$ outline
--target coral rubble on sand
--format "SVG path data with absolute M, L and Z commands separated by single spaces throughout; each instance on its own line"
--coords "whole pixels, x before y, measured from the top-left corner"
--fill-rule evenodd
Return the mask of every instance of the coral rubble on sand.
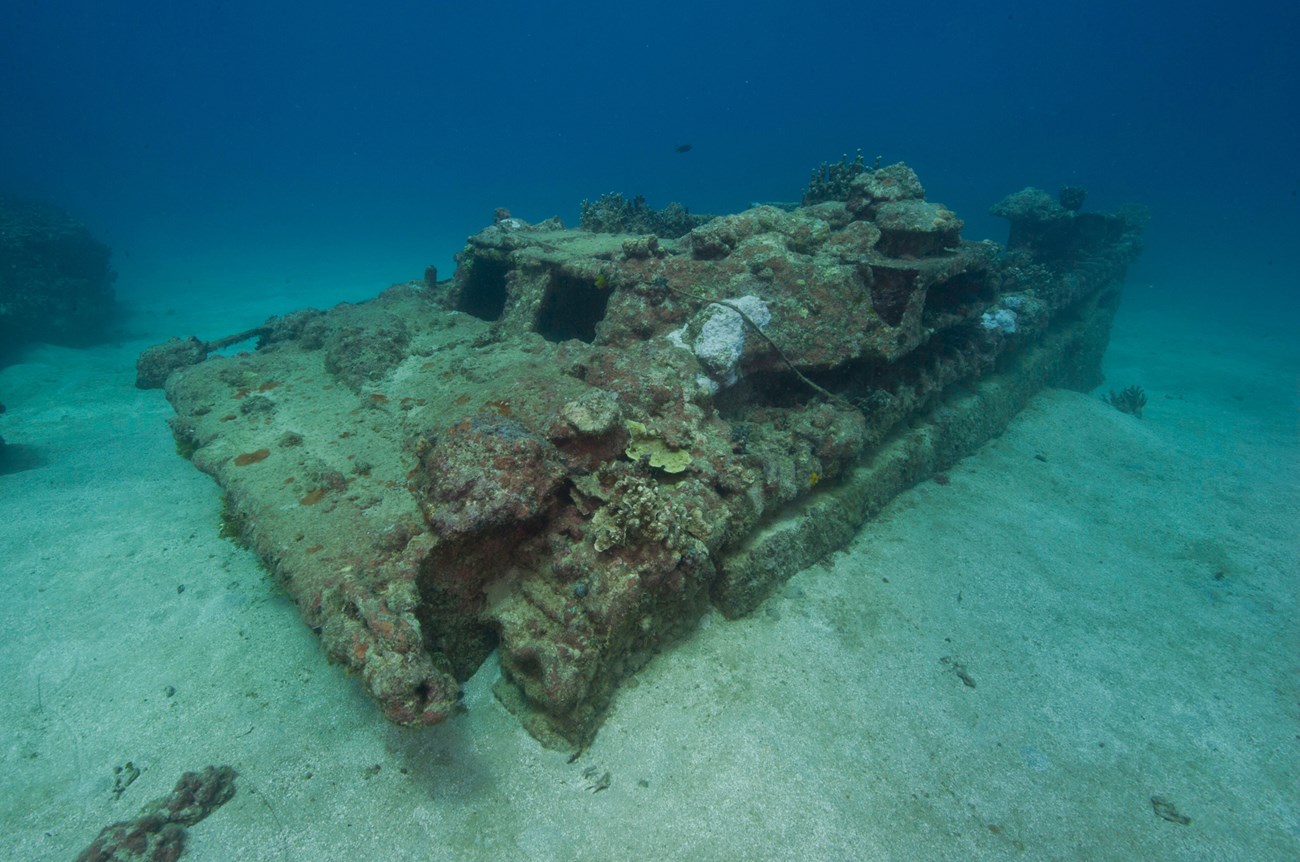
M 200 772 L 185 772 L 171 793 L 146 805 L 134 819 L 114 823 L 104 828 L 92 843 L 77 858 L 76 862 L 174 862 L 184 853 L 187 836 L 187 827 L 195 825 L 232 798 L 236 791 L 234 782 L 237 774 L 233 768 L 208 766 Z
M 903 488 L 944 468 L 997 432 L 1044 385 L 1095 386 L 1125 267 L 1136 254 L 1142 225 L 1135 218 L 1003 203 L 1019 247 L 962 241 L 958 216 L 925 198 L 914 172 L 902 164 L 842 171 L 797 209 L 760 206 L 700 224 L 678 239 L 566 229 L 556 220 L 535 224 L 505 218 L 468 239 L 451 282 L 398 284 L 370 302 L 270 319 L 256 351 L 181 367 L 166 379 L 180 448 L 224 487 L 232 522 L 283 583 L 333 658 L 357 672 L 390 719 L 404 724 L 437 723 L 456 711 L 460 683 L 497 647 L 503 674 L 497 694 L 547 744 L 581 747 L 589 741 L 618 685 L 671 640 L 688 633 L 710 602 L 730 618 L 749 613 L 785 578 L 846 542 L 858 525 Z

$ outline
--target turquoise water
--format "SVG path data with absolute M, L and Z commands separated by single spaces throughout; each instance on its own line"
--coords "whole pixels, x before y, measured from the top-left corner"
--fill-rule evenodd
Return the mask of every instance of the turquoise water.
M 0 372 L 0 432 L 22 458 L 0 480 L 1 679 L 5 688 L 0 857 L 71 859 L 105 826 L 169 791 L 182 771 L 228 762 L 241 771 L 236 798 L 191 830 L 190 859 L 1300 859 L 1296 654 L 1300 503 L 1298 302 L 1300 14 L 1283 4 L 913 4 L 898 8 L 846 3 L 572 4 L 253 4 L 240 0 L 195 10 L 157 2 L 21 4 L 0 19 L 1 189 L 57 203 L 112 247 L 126 316 L 107 343 L 86 349 L 31 344 Z M 390 727 L 354 681 L 335 668 L 251 555 L 220 538 L 218 489 L 175 453 L 163 395 L 132 387 L 135 355 L 169 335 L 223 336 L 303 306 L 362 300 L 435 264 L 446 277 L 463 242 L 502 206 L 530 222 L 556 215 L 575 226 L 580 202 L 614 190 L 709 213 L 798 198 L 813 166 L 857 150 L 914 166 L 929 195 L 966 219 L 965 238 L 1006 239 L 988 205 L 1024 186 L 1084 185 L 1090 210 L 1139 201 L 1153 211 L 1145 251 L 1131 270 L 1098 393 L 1045 392 L 1002 436 L 951 471 L 951 484 L 925 483 L 899 497 L 844 553 L 799 574 L 753 618 L 728 623 L 715 615 L 621 693 L 596 742 L 577 764 L 539 747 L 493 699 L 491 661 L 467 684 L 467 715 L 421 732 Z M 1151 399 L 1141 421 L 1115 412 L 1097 396 L 1138 382 Z M 128 761 L 141 776 L 114 794 Z
M 1091 209 L 1140 200 L 1154 211 L 1146 261 L 1182 278 L 1208 272 L 1280 296 L 1296 268 L 1297 180 L 1294 162 L 1300 135 L 1287 107 L 1297 102 L 1297 11 L 1278 3 L 1009 3 L 975 7 L 933 0 L 897 8 L 874 4 L 725 2 L 657 5 L 501 3 L 486 12 L 471 5 L 393 2 L 380 11 L 342 2 L 262 4 L 241 0 L 191 12 L 160 2 L 135 2 L 127 9 L 61 0 L 19 7 L 0 24 L 4 53 L 0 100 L 12 118 L 0 143 L 0 186 L 63 205 L 113 247 L 124 272 L 130 259 L 169 259 L 180 277 L 189 256 L 280 255 L 286 269 L 301 258 L 383 259 L 396 277 L 433 263 L 448 273 L 462 237 L 484 225 L 499 205 L 532 222 L 556 215 L 575 223 L 579 202 L 612 191 L 644 195 L 654 207 L 678 200 L 695 212 L 734 212 L 754 201 L 795 199 L 814 165 L 857 150 L 914 166 L 931 195 L 968 219 L 968 238 L 1004 237 L 986 207 L 1024 185 L 1087 187 Z

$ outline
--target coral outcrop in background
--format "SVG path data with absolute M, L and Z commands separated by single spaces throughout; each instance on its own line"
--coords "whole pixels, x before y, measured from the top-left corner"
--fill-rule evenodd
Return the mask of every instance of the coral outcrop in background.
M 23 344 L 41 341 L 77 347 L 101 339 L 116 310 L 112 286 L 115 276 L 109 265 L 110 249 L 92 237 L 87 229 L 65 214 L 47 205 L 0 194 L 0 364 Z

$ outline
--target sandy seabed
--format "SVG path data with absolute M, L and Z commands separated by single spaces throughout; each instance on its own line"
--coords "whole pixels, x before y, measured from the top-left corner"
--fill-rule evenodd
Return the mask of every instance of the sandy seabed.
M 731 623 L 711 613 L 693 637 L 663 654 L 622 689 L 595 743 L 576 761 L 538 746 L 490 694 L 498 669 L 490 660 L 467 685 L 467 714 L 439 727 L 411 731 L 389 725 L 353 679 L 327 663 L 315 639 L 252 554 L 219 537 L 219 489 L 174 452 L 163 394 L 135 390 L 133 362 L 140 349 L 173 334 L 216 338 L 313 301 L 312 295 L 256 289 L 218 299 L 134 300 L 131 341 L 92 350 L 38 348 L 0 374 L 10 473 L 0 476 L 1 726 L 0 859 L 72 859 L 104 827 L 170 791 L 182 772 L 225 763 L 239 769 L 237 796 L 191 830 L 187 860 L 1244 860 L 1300 859 L 1300 443 L 1297 421 L 1300 346 L 1278 320 L 1232 325 L 1135 302 L 1122 308 L 1106 362 L 1107 388 L 1141 383 L 1150 399 L 1142 420 L 1116 411 L 1095 394 L 1045 391 L 997 438 L 948 473 L 902 494 L 841 553 L 795 576 L 751 618 Z M 127 761 L 142 772 L 121 794 L 112 791 Z

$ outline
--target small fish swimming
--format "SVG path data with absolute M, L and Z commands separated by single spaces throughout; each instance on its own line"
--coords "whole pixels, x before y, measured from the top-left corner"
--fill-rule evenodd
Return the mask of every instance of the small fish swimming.
M 693 145 L 688 143 L 678 145 L 674 150 L 678 153 L 685 153 L 690 151 L 693 147 Z

